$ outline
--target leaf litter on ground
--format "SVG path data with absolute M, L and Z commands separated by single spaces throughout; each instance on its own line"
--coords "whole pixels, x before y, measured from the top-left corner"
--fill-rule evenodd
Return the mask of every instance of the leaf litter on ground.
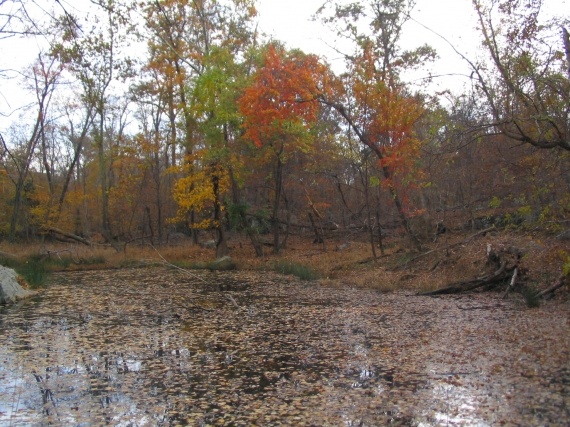
M 502 300 L 500 293 L 472 294 L 433 298 L 398 292 L 385 294 L 370 289 L 330 288 L 271 273 L 237 272 L 202 272 L 199 279 L 171 269 L 156 268 L 57 274 L 43 295 L 1 311 L 0 336 L 0 424 L 138 425 L 172 425 L 421 426 L 568 425 L 570 421 L 570 308 L 567 302 L 553 301 L 531 310 L 513 300 Z M 228 294 L 236 304 L 223 297 Z

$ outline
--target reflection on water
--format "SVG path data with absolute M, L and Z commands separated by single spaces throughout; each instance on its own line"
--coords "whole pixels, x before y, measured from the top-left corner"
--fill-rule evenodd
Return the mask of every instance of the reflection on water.
M 373 291 L 325 289 L 274 276 L 249 276 L 244 273 L 204 273 L 205 283 L 174 271 L 159 269 L 58 275 L 44 295 L 0 312 L 0 423 L 4 425 L 148 426 L 193 425 L 319 425 L 372 426 L 493 425 L 502 419 L 481 406 L 488 388 L 478 386 L 478 372 L 458 376 L 437 374 L 429 353 L 440 350 L 431 338 L 441 333 L 434 329 L 442 301 L 399 295 L 381 295 Z M 231 294 L 239 309 L 221 293 Z

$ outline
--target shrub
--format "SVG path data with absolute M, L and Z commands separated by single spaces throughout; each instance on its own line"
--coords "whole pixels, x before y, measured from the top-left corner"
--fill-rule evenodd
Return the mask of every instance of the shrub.
M 33 288 L 37 288 L 42 287 L 45 283 L 47 279 L 48 275 L 44 262 L 36 258 L 32 257 L 26 261 L 18 264 L 14 268 L 17 273 Z
M 293 275 L 303 280 L 317 280 L 319 277 L 318 273 L 313 270 L 308 266 L 290 261 L 281 260 L 275 263 L 274 268 L 275 271 L 281 274 L 289 275 Z
M 537 292 L 533 289 L 525 286 L 521 289 L 521 293 L 528 308 L 535 308 L 540 306 L 540 297 L 538 297 Z

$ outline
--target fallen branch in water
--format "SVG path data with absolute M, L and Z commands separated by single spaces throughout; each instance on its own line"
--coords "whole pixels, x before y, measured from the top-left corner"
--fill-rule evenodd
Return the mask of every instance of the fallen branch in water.
M 74 259 L 74 254 L 72 250 L 70 249 L 64 249 L 59 251 L 51 250 L 46 250 L 46 254 L 49 259 L 52 255 L 56 255 L 60 261 L 62 259 L 60 255 L 60 254 L 68 251 L 74 264 L 79 264 L 81 260 L 77 259 L 78 260 Z M 76 258 L 78 258 L 77 255 Z
M 224 294 L 222 292 L 222 295 L 224 295 L 235 307 L 239 309 L 240 308 L 239 306 L 233 297 L 229 294 Z
M 193 273 L 188 270 L 175 265 L 167 261 L 157 249 L 151 243 L 150 247 L 151 246 L 161 259 L 164 264 L 170 267 L 174 268 L 187 274 L 195 278 L 212 287 L 216 286 L 203 278 L 198 275 Z M 232 296 L 221 291 L 217 291 L 219 294 L 232 303 L 235 307 L 239 309 L 240 307 Z
M 206 284 L 211 286 L 212 284 L 207 281 L 203 278 L 196 274 L 194 274 L 186 269 L 180 267 L 167 261 L 157 249 L 151 243 L 151 248 L 156 252 L 161 259 L 164 264 L 168 266 L 176 269 L 190 275 L 191 276 L 205 283 Z

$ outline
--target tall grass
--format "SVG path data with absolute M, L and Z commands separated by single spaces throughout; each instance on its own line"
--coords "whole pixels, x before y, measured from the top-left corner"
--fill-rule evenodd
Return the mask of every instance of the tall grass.
M 291 275 L 295 276 L 301 279 L 310 281 L 319 279 L 319 275 L 316 271 L 305 265 L 291 261 L 283 260 L 278 260 L 274 265 L 274 270 L 280 274 Z
M 31 256 L 26 259 L 21 260 L 16 258 L 0 257 L 0 265 L 13 269 L 20 276 L 29 284 L 31 288 L 38 288 L 44 286 L 48 276 L 48 273 L 44 263 L 41 259 L 36 256 Z
M 29 284 L 32 289 L 39 288 L 44 286 L 47 280 L 48 276 L 48 272 L 44 262 L 37 259 L 31 258 L 26 261 L 22 262 L 17 266 L 15 267 L 15 271 Z
M 540 306 L 541 301 L 536 290 L 526 286 L 521 288 L 521 293 L 526 304 L 528 308 L 536 308 Z

